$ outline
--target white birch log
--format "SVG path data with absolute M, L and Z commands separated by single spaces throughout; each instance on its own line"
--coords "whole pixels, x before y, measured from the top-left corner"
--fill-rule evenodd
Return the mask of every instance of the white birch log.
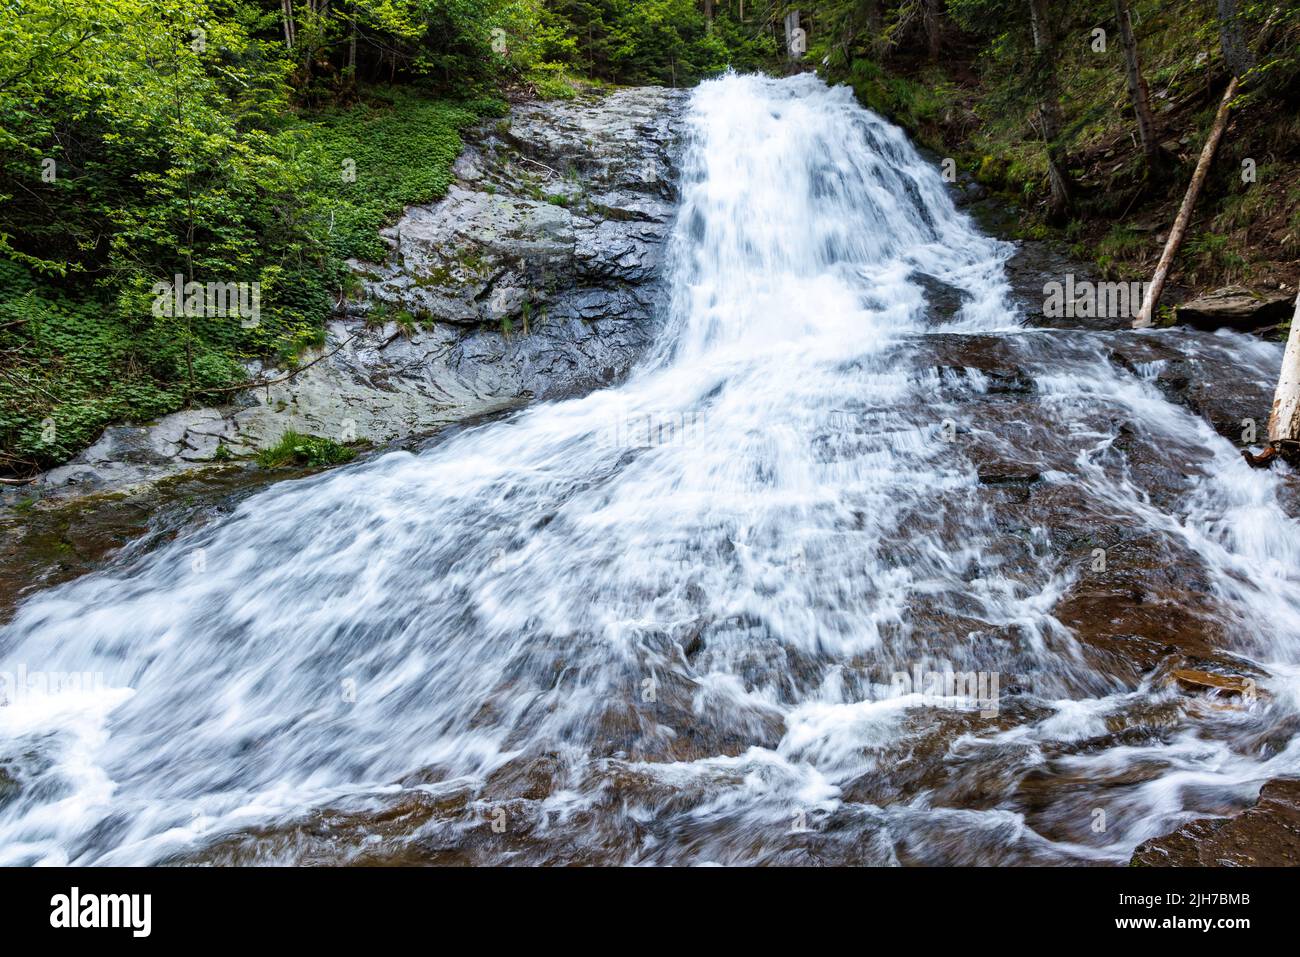
M 1270 443 L 1300 441 L 1300 295 L 1298 295 L 1285 351 L 1280 375 L 1269 419 L 1268 436 Z

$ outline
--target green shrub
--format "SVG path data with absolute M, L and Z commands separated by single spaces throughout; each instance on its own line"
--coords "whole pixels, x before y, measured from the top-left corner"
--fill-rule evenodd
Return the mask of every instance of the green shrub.
M 321 467 L 345 463 L 355 458 L 355 450 L 326 438 L 287 431 L 278 442 L 260 451 L 257 456 L 257 463 L 264 468 L 275 468 L 293 464 L 310 467 Z
M 480 118 L 476 110 L 493 108 L 500 103 L 478 98 L 470 105 L 430 99 L 409 91 L 395 90 L 355 107 L 322 111 L 296 126 L 302 145 L 302 156 L 311 190 L 310 201 L 318 206 L 315 215 L 325 226 L 325 242 L 336 257 L 382 261 L 389 251 L 377 233 L 408 205 L 431 202 L 443 196 L 452 180 L 451 168 L 462 147 L 459 131 Z
M 527 79 L 539 97 L 545 100 L 573 99 L 578 93 L 577 85 L 564 64 L 545 62 L 537 64 L 527 75 Z

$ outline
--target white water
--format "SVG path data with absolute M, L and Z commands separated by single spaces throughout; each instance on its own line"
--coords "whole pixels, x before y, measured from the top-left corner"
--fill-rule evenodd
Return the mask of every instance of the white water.
M 727 862 L 779 859 L 801 827 L 835 831 L 861 861 L 1122 861 L 1137 843 L 1195 812 L 1246 801 L 1269 776 L 1300 771 L 1300 746 L 1287 732 L 1300 701 L 1300 537 L 1279 504 L 1277 476 L 1248 471 L 1230 445 L 1139 377 L 1115 370 L 1088 336 L 1019 329 L 1003 267 L 1011 248 L 979 235 L 899 131 L 808 76 L 782 81 L 733 76 L 701 85 L 692 102 L 664 331 L 656 351 L 624 385 L 464 431 L 422 454 L 397 453 L 259 493 L 230 516 L 137 560 L 32 597 L 0 633 L 0 671 L 102 672 L 103 687 L 0 707 L 0 760 L 23 790 L 0 808 L 0 863 L 143 864 L 197 852 L 232 834 L 291 825 L 317 809 L 378 810 L 409 786 L 436 795 L 469 788 L 471 802 L 398 838 L 483 846 L 493 799 L 484 779 L 514 761 L 550 754 L 556 768 L 541 796 L 508 804 L 532 842 L 525 853 L 502 836 L 499 859 Z M 1006 449 L 1123 527 L 1177 542 L 1201 561 L 1207 591 L 1236 648 L 1263 669 L 1267 701 L 1200 716 L 1174 692 L 1101 674 L 1051 611 L 1084 569 L 1035 524 L 1016 540 L 995 518 L 964 443 L 977 438 Z M 1005 338 L 1037 386 L 1032 406 L 986 422 L 978 375 L 958 381 L 927 356 L 933 332 Z M 1002 675 L 1002 706 L 992 719 L 967 706 L 940 708 L 891 688 L 891 674 L 941 663 Z M 1110 458 L 1115 414 L 1155 435 L 1185 471 L 1179 507 L 1171 512 Z M 1107 731 L 1109 719 L 1164 707 L 1169 733 L 1132 744 L 1070 749 Z M 968 295 L 961 314 L 939 330 L 928 322 L 917 271 L 937 277 Z M 1231 336 L 1187 342 L 1226 356 L 1250 376 L 1266 376 L 1278 356 Z M 1061 783 L 1031 810 L 1017 782 L 1044 769 Z M 365 836 L 324 844 L 326 856 L 345 860 Z M 302 851 L 282 844 L 252 856 L 294 861 Z M 944 419 L 958 424 L 957 442 L 943 442 Z M 1095 808 L 1107 811 L 1109 828 L 1094 832 Z

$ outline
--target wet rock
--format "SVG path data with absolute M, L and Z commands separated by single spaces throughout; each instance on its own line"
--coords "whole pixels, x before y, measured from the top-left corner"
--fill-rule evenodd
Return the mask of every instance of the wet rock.
M 1257 433 L 1262 433 L 1271 399 L 1266 390 L 1244 382 L 1231 387 L 1226 383 L 1207 378 L 1205 364 L 1193 360 L 1175 363 L 1165 367 L 1156 378 L 1157 387 L 1172 400 L 1204 418 L 1218 433 L 1233 442 L 1243 444 L 1243 436 L 1250 420 L 1255 423 Z
M 965 304 L 970 300 L 970 296 L 962 290 L 934 277 L 921 273 L 914 273 L 911 278 L 922 288 L 927 308 L 927 319 L 930 324 L 936 325 L 955 319 Z
M 1257 693 L 1254 679 L 1233 675 L 1228 675 L 1190 668 L 1179 668 L 1171 670 L 1170 677 L 1181 689 L 1195 693 L 1208 692 L 1218 695 L 1253 698 Z
M 6 622 L 23 596 L 93 571 L 129 547 L 132 554 L 142 553 L 211 518 L 229 513 L 247 496 L 278 479 L 306 474 L 310 470 L 298 468 L 271 472 L 247 466 L 229 465 L 176 475 L 123 490 L 70 498 L 27 499 L 22 506 L 0 511 L 0 624 Z
M 221 838 L 206 847 L 161 862 L 166 865 L 243 866 L 255 863 L 304 866 L 345 864 L 399 866 L 434 863 L 454 864 L 467 863 L 464 854 L 434 854 L 417 839 L 425 831 L 475 821 L 475 813 L 469 804 L 474 792 L 467 786 L 452 786 L 437 788 L 415 788 L 377 797 L 366 809 L 316 809 L 297 821 L 247 829 Z
M 1032 326 L 1069 329 L 1114 330 L 1128 327 L 1132 319 L 1122 316 L 1086 316 L 1049 315 L 1047 309 L 1051 284 L 1060 284 L 1063 288 L 1071 278 L 1076 287 L 1085 282 L 1098 282 L 1094 266 L 1073 259 L 1043 241 L 1025 241 L 1017 244 L 1015 252 L 1006 264 L 1007 277 L 1012 286 L 1012 298 L 1020 307 L 1027 322 Z
M 1031 393 L 1034 389 L 1034 379 L 1021 366 L 1020 344 L 1006 337 L 939 333 L 912 341 L 919 352 L 917 359 L 933 356 L 935 369 L 942 378 L 948 376 L 962 380 L 963 386 L 968 384 L 978 392 L 999 395 L 1015 395 Z
M 990 195 L 986 186 L 972 179 L 970 182 L 955 185 L 951 191 L 954 204 L 960 207 L 979 202 L 985 199 Z
M 1193 820 L 1170 834 L 1144 842 L 1134 851 L 1130 866 L 1300 866 L 1300 779 L 1274 779 L 1264 785 L 1254 806 L 1234 817 Z
M 698 693 L 696 684 L 682 675 L 671 673 L 657 674 L 654 701 L 645 701 L 640 683 L 632 686 L 639 693 L 622 698 L 613 698 L 594 715 L 591 749 L 599 755 L 637 761 L 693 761 L 720 755 L 739 755 L 753 747 L 775 749 L 786 731 L 782 718 L 776 710 L 736 709 L 725 702 Z
M 1291 294 L 1275 290 L 1254 290 L 1237 284 L 1219 289 L 1178 306 L 1176 310 L 1177 321 L 1182 324 L 1204 329 L 1230 328 L 1239 331 L 1248 331 L 1276 325 L 1291 316 L 1294 300 Z
M 0 808 L 3 807 L 18 795 L 21 789 L 18 781 L 8 771 L 5 767 L 0 766 Z
M 1222 625 L 1223 611 L 1208 595 L 1210 588 L 1202 561 L 1195 553 L 1173 541 L 1148 534 L 1137 535 L 1123 529 L 1109 530 L 1094 521 L 1081 527 L 1093 527 L 1093 541 L 1085 544 L 1071 563 L 1081 571 L 1053 609 L 1053 615 L 1078 638 L 1092 667 L 1132 685 L 1173 656 L 1213 661 L 1228 641 Z M 1094 549 L 1101 548 L 1105 554 L 1098 556 Z
M 1155 335 L 1117 339 L 1108 353 L 1111 361 L 1153 384 L 1165 397 L 1203 418 L 1221 435 L 1236 444 L 1243 444 L 1243 432 L 1253 420 L 1258 434 L 1262 433 L 1271 405 L 1277 367 L 1262 357 L 1255 374 L 1245 374 L 1240 358 L 1231 363 L 1225 351 L 1232 341 L 1220 342 L 1218 337 L 1203 337 L 1194 341 L 1188 337 L 1197 335 L 1183 330 L 1168 330 Z M 1255 347 L 1261 351 L 1268 347 L 1258 342 Z
M 977 473 L 979 482 L 985 485 L 1025 485 L 1037 482 L 1041 479 L 1041 475 L 1038 471 L 1011 463 L 993 463 L 980 468 Z
M 488 776 L 483 788 L 483 796 L 495 800 L 519 798 L 529 800 L 542 800 L 555 789 L 557 780 L 566 770 L 556 754 L 544 754 L 539 756 L 518 758 L 509 762 Z
M 975 370 L 980 372 L 978 384 L 982 390 L 994 395 L 1003 394 L 1007 395 L 1024 394 L 1034 391 L 1034 380 L 1017 368 L 999 370 Z M 958 370 L 950 368 L 946 371 L 961 372 L 969 377 L 969 369 Z
M 1000 753 L 992 748 L 973 749 L 954 745 L 956 741 L 995 734 L 1029 718 L 1046 715 L 1045 709 L 1028 709 L 1023 702 L 1006 702 L 996 715 L 982 716 L 976 711 L 939 708 L 910 709 L 901 720 L 907 732 L 877 752 L 864 753 L 864 762 L 871 766 L 847 782 L 843 789 L 843 800 L 885 806 L 914 800 L 923 793 L 937 805 L 986 809 L 999 805 L 1009 786 L 1023 770 L 1029 748 L 1015 744 Z
M 679 642 L 685 657 L 691 661 L 704 650 L 704 637 L 705 623 L 701 622 L 692 626 Z

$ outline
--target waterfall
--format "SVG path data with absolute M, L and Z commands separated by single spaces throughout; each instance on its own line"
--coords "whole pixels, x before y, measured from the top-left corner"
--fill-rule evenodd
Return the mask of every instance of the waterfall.
M 462 430 L 418 453 L 398 451 L 266 490 L 169 543 L 28 599 L 0 632 L 0 672 L 88 676 L 56 694 L 16 694 L 0 711 L 0 770 L 17 786 L 0 801 L 0 864 L 141 864 L 190 859 L 283 861 L 461 853 L 496 862 L 742 863 L 793 860 L 814 840 L 827 859 L 873 863 L 1122 862 L 1136 844 L 1193 816 L 1242 805 L 1268 776 L 1300 771 L 1300 746 L 1286 732 L 1300 702 L 1300 536 L 1282 506 L 1277 476 L 1249 471 L 1228 441 L 1159 393 L 1146 370 L 1117 368 L 1099 335 L 1022 327 L 1004 268 L 1013 247 L 982 235 L 900 130 L 808 75 L 783 80 L 731 75 L 699 86 L 687 116 L 679 214 L 668 252 L 661 337 L 624 384 Z M 1088 573 L 1092 542 L 1064 549 L 1072 524 L 1095 520 L 1117 529 L 1113 563 L 1140 537 L 1194 564 L 1207 615 L 1265 692 L 1254 704 L 1208 711 L 1151 677 L 1125 675 L 1060 619 L 1059 604 Z M 1243 377 L 1267 377 L 1276 353 L 1238 336 L 1170 336 L 1181 347 L 1219 355 Z M 1173 474 L 1151 478 L 1116 450 L 1125 424 L 1168 450 Z M 990 457 L 1034 474 L 1023 501 L 980 476 Z M 1026 381 L 1001 392 L 968 350 L 1001 350 Z M 938 319 L 925 291 L 932 280 L 960 293 L 957 313 Z

